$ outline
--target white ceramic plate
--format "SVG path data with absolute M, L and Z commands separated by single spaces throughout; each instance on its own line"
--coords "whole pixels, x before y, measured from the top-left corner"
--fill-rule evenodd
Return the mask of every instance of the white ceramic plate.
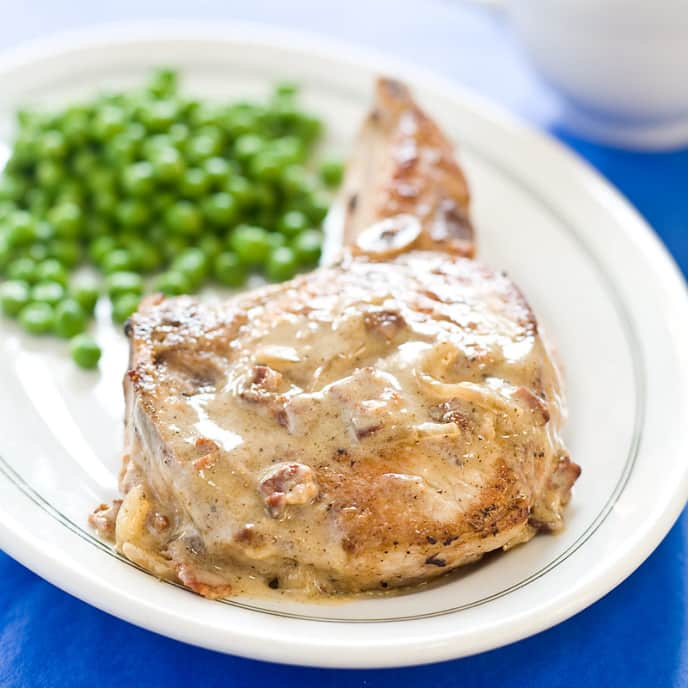
M 156 580 L 120 558 L 88 530 L 85 518 L 94 505 L 115 496 L 121 439 L 122 404 L 120 380 L 126 365 L 126 343 L 102 312 L 98 328 L 106 346 L 99 375 L 80 372 L 70 363 L 61 344 L 24 337 L 12 322 L 0 323 L 0 543 L 10 554 L 64 590 L 133 623 L 191 643 L 256 658 L 309 665 L 352 667 L 405 665 L 458 657 L 514 641 L 564 620 L 611 590 L 643 561 L 664 536 L 685 503 L 688 485 L 688 444 L 685 423 L 688 416 L 688 302 L 678 270 L 640 217 L 594 172 L 555 143 L 437 77 L 338 45 L 253 27 L 225 26 L 144 27 L 92 33 L 37 45 L 10 56 L 0 67 L 0 140 L 9 138 L 11 112 L 20 102 L 55 104 L 105 88 L 138 83 L 152 65 L 173 64 L 182 68 L 189 91 L 208 96 L 261 95 L 276 79 L 293 78 L 303 84 L 306 104 L 327 119 L 332 146 L 345 152 L 361 116 L 369 104 L 374 75 L 384 70 L 410 81 L 419 99 L 457 143 L 474 193 L 474 213 L 482 261 L 507 270 L 524 290 L 559 349 L 567 371 L 570 409 L 566 438 L 574 459 L 583 467 L 562 535 L 538 537 L 526 546 L 495 557 L 438 587 L 404 596 L 326 605 L 242 598 L 215 603 Z

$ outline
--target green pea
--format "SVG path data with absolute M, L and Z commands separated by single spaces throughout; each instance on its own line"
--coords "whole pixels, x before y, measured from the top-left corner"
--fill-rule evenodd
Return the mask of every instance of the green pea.
M 208 262 L 205 254 L 200 248 L 189 248 L 182 253 L 172 262 L 172 270 L 177 271 L 185 275 L 192 284 L 200 284 L 207 277 L 208 269 Z
M 212 260 L 222 251 L 222 241 L 212 234 L 204 234 L 198 242 L 199 249 L 203 251 L 207 259 Z
M 176 122 L 170 126 L 168 133 L 170 140 L 174 146 L 180 149 L 186 145 L 190 135 L 190 131 L 188 126 L 181 122 Z
M 45 159 L 39 161 L 36 167 L 36 178 L 41 187 L 45 189 L 51 190 L 57 187 L 64 177 L 64 171 L 62 166 L 58 163 L 49 159 Z
M 299 89 L 298 85 L 294 82 L 290 81 L 283 81 L 276 84 L 274 88 L 274 92 L 276 96 L 281 97 L 292 97 L 298 94 Z
M 108 167 L 97 167 L 88 173 L 84 180 L 93 195 L 105 192 L 115 193 L 117 185 L 117 178 L 115 172 Z
M 89 216 L 85 222 L 84 227 L 86 237 L 91 240 L 111 234 L 111 223 L 99 214 L 94 214 Z
M 68 108 L 64 116 L 62 126 L 62 130 L 65 140 L 68 145 L 75 146 L 82 145 L 86 140 L 88 136 L 89 118 L 87 112 L 73 108 Z
M 157 217 L 158 215 L 162 220 L 167 211 L 177 200 L 177 195 L 168 191 L 161 192 L 157 192 L 151 200 L 153 211 L 153 215 Z M 159 226 L 163 229 L 163 224 Z
M 0 222 L 5 222 L 14 212 L 18 210 L 16 204 L 11 201 L 0 200 Z
M 55 200 L 57 204 L 64 204 L 69 203 L 74 204 L 79 208 L 84 202 L 84 189 L 79 183 L 74 180 L 66 180 L 57 191 Z
M 190 117 L 192 124 L 198 127 L 213 127 L 218 125 L 222 122 L 224 115 L 222 109 L 210 104 L 204 103 L 200 103 L 194 110 Z
M 221 139 L 208 134 L 196 134 L 187 141 L 186 148 L 186 154 L 190 161 L 197 164 L 219 154 L 222 147 Z
M 154 185 L 155 171 L 150 162 L 144 161 L 133 163 L 123 171 L 122 180 L 123 188 L 134 196 L 147 196 L 152 190 Z
M 236 139 L 241 136 L 249 134 L 255 131 L 260 114 L 252 111 L 234 110 L 229 110 L 223 122 L 224 129 L 226 130 L 232 139 Z
M 326 185 L 332 187 L 338 186 L 341 182 L 343 175 L 344 167 L 342 161 L 336 158 L 328 158 L 321 163 L 319 171 L 321 178 Z
M 55 315 L 54 326 L 55 332 L 59 337 L 66 338 L 71 338 L 85 330 L 87 322 L 87 314 L 79 302 L 71 298 L 67 298 L 58 303 L 55 309 Z
M 13 251 L 6 238 L 4 235 L 0 235 L 0 275 L 4 272 L 11 260 Z
M 56 282 L 66 286 L 68 277 L 67 272 L 63 264 L 55 258 L 49 258 L 37 264 L 35 274 L 35 279 L 40 282 L 43 281 Z
M 189 247 L 189 239 L 183 236 L 174 235 L 166 237 L 163 247 L 166 257 L 168 261 L 172 260 Z
M 279 164 L 283 168 L 300 162 L 304 159 L 305 151 L 304 146 L 300 140 L 293 136 L 284 136 L 272 143 L 269 148 L 269 153 Z
M 108 275 L 106 282 L 106 287 L 109 298 L 114 299 L 123 294 L 132 293 L 140 296 L 143 292 L 143 281 L 140 275 L 134 272 L 128 271 L 115 272 Z
M 169 97 L 175 93 L 177 86 L 178 76 L 176 71 L 170 68 L 158 68 L 153 74 L 148 85 L 148 91 L 153 95 L 159 97 Z
M 36 239 L 36 222 L 29 212 L 19 210 L 12 213 L 7 220 L 7 240 L 11 247 L 22 246 L 30 243 Z
M 142 150 L 145 157 L 150 160 L 153 161 L 160 152 L 170 149 L 174 150 L 178 150 L 177 148 L 168 134 L 155 134 L 153 135 L 147 135 L 143 143 Z
M 303 210 L 310 219 L 314 225 L 319 225 L 323 221 L 329 209 L 329 203 L 322 195 L 316 192 L 313 192 L 306 195 L 302 201 L 302 206 Z
M 239 207 L 242 208 L 249 204 L 252 199 L 252 187 L 246 178 L 239 176 L 232 176 L 226 187 L 226 191 L 232 196 Z
M 55 230 L 56 235 L 60 237 L 73 239 L 79 236 L 81 230 L 83 218 L 80 206 L 72 202 L 64 202 L 53 207 L 48 214 L 48 218 Z
M 278 227 L 279 231 L 283 232 L 286 236 L 291 237 L 295 236 L 307 228 L 309 224 L 309 220 L 303 212 L 296 210 L 290 210 L 283 214 L 278 221 Z
M 302 138 L 301 125 L 300 124 L 305 115 L 297 109 L 293 98 L 283 98 L 277 97 L 272 100 L 270 107 L 266 115 L 268 121 L 272 123 L 274 131 L 282 132 L 287 131 L 296 133 Z
M 97 111 L 93 126 L 93 130 L 97 138 L 102 141 L 111 141 L 115 136 L 123 131 L 127 123 L 127 119 L 125 111 L 120 107 L 112 105 L 106 105 Z
M 191 285 L 187 276 L 177 271 L 169 271 L 159 275 L 155 281 L 154 286 L 155 291 L 159 291 L 166 295 L 171 296 L 179 295 L 191 292 Z
M 203 215 L 211 225 L 226 226 L 236 217 L 238 210 L 237 204 L 234 199 L 229 193 L 223 192 L 213 194 L 203 202 Z
M 322 233 L 316 230 L 309 229 L 302 232 L 295 237 L 292 242 L 292 247 L 299 263 L 306 266 L 315 265 L 320 258 L 322 247 Z
M 54 307 L 58 302 L 64 298 L 65 292 L 65 288 L 61 283 L 52 281 L 43 281 L 35 284 L 31 290 L 31 301 L 38 303 L 46 303 Z
M 192 118 L 194 113 L 200 106 L 200 101 L 194 98 L 179 98 L 179 108 L 180 112 L 184 117 L 188 118 Z
M 154 224 L 147 229 L 144 235 L 145 236 L 145 240 L 151 243 L 158 249 L 164 249 L 164 243 L 167 239 L 169 235 L 165 227 L 160 224 Z
M 274 208 L 268 207 L 260 207 L 255 209 L 251 217 L 251 221 L 258 226 L 264 227 L 272 232 L 272 231 L 276 230 L 277 222 L 277 216 Z
M 34 218 L 44 216 L 52 204 L 52 196 L 43 189 L 37 186 L 28 191 L 25 195 L 24 205 L 34 217 Z
M 290 247 L 283 246 L 275 249 L 271 252 L 267 260 L 265 269 L 266 275 L 271 281 L 278 282 L 290 279 L 295 275 L 298 267 L 298 262 L 294 252 Z
M 80 243 L 64 239 L 54 239 L 47 246 L 48 253 L 54 258 L 67 268 L 74 268 L 80 261 L 82 256 Z
M 0 285 L 0 307 L 5 315 L 14 317 L 28 304 L 30 297 L 30 287 L 28 283 L 23 281 L 14 280 L 5 282 Z
M 300 115 L 296 122 L 296 132 L 304 141 L 308 145 L 313 144 L 320 136 L 322 132 L 322 122 L 317 118 L 306 115 Z
M 210 181 L 206 172 L 202 167 L 193 167 L 187 169 L 181 179 L 179 189 L 183 196 L 194 199 L 202 197 L 208 189 Z
M 102 265 L 105 257 L 117 248 L 117 243 L 113 236 L 109 235 L 104 235 L 96 238 L 90 242 L 88 250 L 91 260 L 98 265 Z
M 145 127 L 139 122 L 134 121 L 129 123 L 123 132 L 126 137 L 137 144 L 139 151 L 145 143 L 149 136 L 149 135 Z
M 178 201 L 169 208 L 165 214 L 165 224 L 172 232 L 186 236 L 194 236 L 200 233 L 202 226 L 202 219 L 201 214 L 197 208 L 191 203 L 187 201 Z
M 285 246 L 287 242 L 285 237 L 283 234 L 276 232 L 270 232 L 268 237 L 269 239 L 271 250 L 273 250 L 281 246 Z
M 120 324 L 125 322 L 138 308 L 141 299 L 140 295 L 133 293 L 125 293 L 113 299 L 112 304 L 112 318 L 115 322 Z
M 113 191 L 101 190 L 91 199 L 95 208 L 101 215 L 101 219 L 105 216 L 112 216 L 117 214 L 120 202 L 117 194 Z
M 262 138 L 253 134 L 245 134 L 236 139 L 233 148 L 234 154 L 237 159 L 242 162 L 247 162 L 251 160 L 263 150 L 265 144 Z
M 249 166 L 249 170 L 251 174 L 256 180 L 264 182 L 272 182 L 279 179 L 283 170 L 283 166 L 278 159 L 274 157 L 270 152 L 260 153 L 251 159 Z
M 265 262 L 270 252 L 270 242 L 268 237 L 268 233 L 264 228 L 248 225 L 238 225 L 231 234 L 229 240 L 230 247 L 238 257 L 241 262 L 247 265 L 257 265 Z
M 64 134 L 57 130 L 48 130 L 43 134 L 38 143 L 39 153 L 46 158 L 54 158 L 59 159 L 65 156 L 67 149 L 67 143 Z
M 210 184 L 216 187 L 223 187 L 228 181 L 232 171 L 229 163 L 222 158 L 216 157 L 212 157 L 203 162 L 202 167 L 205 171 Z
M 156 178 L 166 182 L 178 182 L 182 177 L 185 170 L 185 164 L 179 152 L 172 146 L 159 149 L 151 159 Z
M 43 221 L 38 221 L 36 225 L 36 237 L 38 241 L 43 242 L 47 242 L 55 238 L 55 231 L 53 226 L 49 222 Z
M 29 257 L 37 262 L 41 262 L 49 257 L 49 253 L 48 246 L 43 243 L 33 243 L 28 249 L 27 253 L 28 257 Z
M 247 276 L 246 268 L 235 253 L 226 251 L 221 253 L 216 256 L 213 262 L 213 274 L 216 280 L 222 284 L 231 287 L 240 287 L 245 283 Z
M 94 170 L 85 180 L 91 193 L 93 203 L 98 205 L 98 197 L 102 194 L 109 194 L 113 195 L 117 193 L 117 180 L 113 172 L 109 169 L 101 169 Z
M 9 175 L 5 172 L 0 179 L 0 200 L 7 201 L 17 201 L 23 194 L 23 186 L 19 180 Z
M 52 306 L 45 302 L 32 302 L 25 306 L 19 313 L 19 320 L 24 329 L 31 334 L 36 335 L 46 334 L 52 331 L 54 327 L 54 310 Z
M 148 103 L 141 109 L 140 116 L 143 123 L 151 132 L 162 132 L 168 130 L 175 120 L 177 113 L 177 104 L 172 100 L 159 100 Z
M 132 261 L 136 269 L 145 272 L 150 272 L 160 267 L 162 259 L 160 250 L 152 243 L 141 239 L 137 239 L 127 243 L 126 249 L 130 252 Z
M 89 149 L 82 149 L 75 153 L 71 160 L 71 168 L 73 172 L 83 178 L 87 183 L 92 181 L 92 174 L 100 172 L 97 168 L 98 164 L 98 159 L 95 153 Z
M 119 202 L 116 208 L 115 213 L 117 219 L 123 228 L 139 227 L 147 223 L 150 217 L 150 207 L 144 200 L 140 199 L 127 198 Z
M 94 310 L 99 297 L 100 291 L 97 281 L 91 278 L 83 277 L 71 284 L 69 290 L 69 294 L 82 308 L 86 313 L 91 314 Z
M 121 168 L 126 165 L 133 163 L 138 155 L 140 147 L 140 143 L 128 137 L 124 132 L 113 137 L 112 140 L 104 144 L 103 153 L 105 160 L 112 166 L 116 168 Z
M 263 184 L 253 184 L 251 191 L 251 204 L 256 208 L 263 210 L 272 210 L 276 204 L 277 200 L 274 190 L 270 186 Z
M 97 114 L 99 108 L 108 107 L 117 107 L 121 108 L 125 103 L 127 99 L 125 93 L 117 91 L 102 91 L 96 98 L 93 104 L 95 114 Z
M 79 334 L 70 341 L 70 351 L 72 358 L 79 367 L 86 369 L 92 369 L 96 368 L 101 356 L 101 349 L 92 337 L 86 334 Z
M 283 170 L 279 181 L 281 186 L 287 194 L 293 197 L 309 193 L 314 189 L 314 181 L 312 177 L 303 167 L 296 165 L 292 165 L 287 167 Z
M 37 142 L 40 136 L 40 132 L 36 130 L 28 129 L 20 132 L 19 136 L 15 139 L 12 154 L 12 167 L 18 168 L 27 166 L 33 163 L 37 157 Z
M 8 265 L 6 273 L 9 278 L 13 280 L 26 281 L 24 282 L 33 283 L 36 279 L 36 262 L 28 257 L 23 257 L 10 262 Z
M 118 272 L 132 271 L 134 267 L 131 255 L 126 249 L 116 249 L 105 255 L 102 260 L 101 267 L 104 273 L 111 274 Z

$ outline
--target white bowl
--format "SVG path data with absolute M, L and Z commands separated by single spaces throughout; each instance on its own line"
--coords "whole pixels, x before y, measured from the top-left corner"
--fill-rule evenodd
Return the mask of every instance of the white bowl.
M 506 8 L 514 28 L 526 48 L 533 63 L 543 76 L 568 102 L 564 121 L 571 128 L 589 137 L 624 146 L 643 148 L 668 148 L 688 144 L 688 89 L 685 84 L 688 71 L 688 3 L 681 0 L 507 0 Z

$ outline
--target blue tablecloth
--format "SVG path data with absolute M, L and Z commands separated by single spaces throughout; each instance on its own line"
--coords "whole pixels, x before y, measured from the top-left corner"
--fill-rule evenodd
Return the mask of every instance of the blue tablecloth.
M 688 686 L 688 624 L 686 613 L 688 582 L 688 518 L 685 513 L 662 544 L 629 579 L 595 605 L 559 626 L 512 646 L 462 660 L 409 669 L 370 671 L 317 670 L 266 664 L 200 650 L 131 626 L 68 596 L 0 553 L 0 687 L 137 686 L 311 686 L 422 687 L 525 686 Z M 246 3 L 198 0 L 190 8 L 180 0 L 120 0 L 116 3 L 95 3 L 84 0 L 56 4 L 50 0 L 28 0 L 5 7 L 0 28 L 0 48 L 46 32 L 116 19 L 163 17 L 232 18 L 259 20 L 296 28 L 314 30 L 398 54 L 443 73 L 479 91 L 541 127 L 548 129 L 586 158 L 627 196 L 656 229 L 686 273 L 688 262 L 688 151 L 666 154 L 625 153 L 578 141 L 556 130 L 557 100 L 534 78 L 498 17 L 455 2 L 317 2 L 258 0 Z

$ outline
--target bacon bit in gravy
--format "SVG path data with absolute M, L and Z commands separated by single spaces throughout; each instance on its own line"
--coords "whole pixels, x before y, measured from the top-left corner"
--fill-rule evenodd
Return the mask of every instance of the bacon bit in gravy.
M 389 341 L 393 340 L 406 325 L 404 318 L 396 311 L 385 310 L 383 311 L 371 311 L 365 314 L 364 319 L 364 323 L 366 330 Z
M 152 527 L 158 532 L 162 532 L 166 530 L 169 526 L 169 519 L 164 515 L 156 512 L 153 516 L 151 522 Z
M 255 524 L 251 523 L 247 523 L 241 528 L 237 532 L 234 536 L 234 541 L 241 543 L 248 543 L 252 541 L 256 535 L 256 531 Z
M 213 451 L 197 459 L 193 462 L 193 466 L 195 470 L 199 472 L 212 469 L 215 465 L 218 454 L 218 451 Z
M 460 402 L 454 400 L 450 400 L 439 405 L 431 410 L 431 416 L 433 420 L 442 423 L 455 423 L 464 432 L 469 431 L 471 423 L 469 417 L 462 412 L 458 407 Z
M 208 438 L 204 437 L 198 437 L 195 442 L 195 447 L 198 449 L 208 451 L 208 452 L 217 450 L 218 446 L 216 442 Z
M 546 402 L 534 394 L 528 389 L 524 387 L 521 387 L 512 395 L 517 399 L 524 403 L 529 410 L 542 422 L 538 424 L 543 425 L 550 421 L 550 415 Z
M 288 505 L 303 505 L 311 502 L 319 495 L 319 488 L 315 480 L 315 476 L 312 469 L 304 464 L 283 462 L 276 465 L 269 469 L 260 482 L 258 488 L 270 515 L 274 518 L 280 517 Z
M 194 592 L 210 599 L 219 599 L 227 597 L 232 594 L 232 586 L 228 584 L 213 584 L 201 581 L 196 576 L 195 568 L 189 564 L 183 563 L 177 567 L 177 575 L 180 581 Z
M 570 491 L 573 485 L 581 474 L 581 467 L 573 462 L 567 454 L 558 460 L 559 462 L 550 479 L 550 485 L 553 490 L 567 496 L 563 503 L 567 502 L 570 495 Z
M 102 503 L 89 515 L 88 520 L 89 525 L 103 538 L 109 540 L 114 540 L 115 534 L 115 524 L 117 516 L 123 500 L 117 499 L 110 505 Z
M 360 428 L 356 428 L 355 432 L 357 439 L 361 440 L 373 434 L 378 431 L 383 427 L 381 422 L 377 424 L 367 426 Z

